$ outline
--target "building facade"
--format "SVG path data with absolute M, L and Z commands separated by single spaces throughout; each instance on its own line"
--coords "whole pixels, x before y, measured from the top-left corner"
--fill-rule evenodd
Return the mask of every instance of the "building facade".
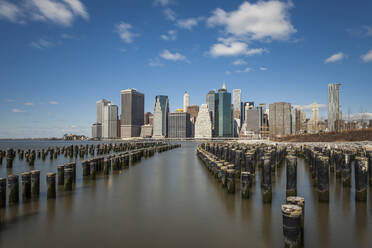
M 289 103 L 283 102 L 280 102 L 276 103 L 270 104 L 269 109 L 269 121 L 270 137 L 284 136 L 292 134 L 291 133 L 291 104 Z
M 121 122 L 121 138 L 139 137 L 140 135 L 141 127 L 144 123 L 144 94 L 139 92 L 134 89 L 121 90 L 121 114 L 120 118 Z
M 118 118 L 118 105 L 108 104 L 104 106 L 103 117 L 104 115 L 102 129 L 103 129 L 102 133 L 102 137 L 106 139 L 114 139 L 118 138 L 117 128 Z
M 152 124 L 153 118 L 153 114 L 150 112 L 146 112 L 144 115 L 144 125 L 150 125 L 148 124 L 152 125 L 153 123 Z
M 207 104 L 202 104 L 198 113 L 195 124 L 195 138 L 212 138 L 212 124 L 211 115 Z
M 98 123 L 94 123 L 92 126 L 92 138 L 97 139 L 103 138 L 102 137 L 102 124 Z
M 339 131 L 339 129 L 337 125 L 341 120 L 340 105 L 340 96 L 339 92 L 340 88 L 340 83 L 335 83 L 337 84 L 329 84 L 328 87 L 328 130 L 331 131 Z
M 206 103 L 210 113 L 212 124 L 212 135 L 215 136 L 215 129 L 216 131 L 215 124 L 216 111 L 215 106 L 216 96 L 216 92 L 212 90 L 213 91 L 209 91 L 206 97 Z
M 191 137 L 192 132 L 191 127 L 190 114 L 185 112 L 175 112 L 173 113 L 169 113 L 168 116 L 168 137 L 171 138 L 187 138 Z
M 231 99 L 231 93 L 227 92 L 226 86 L 225 83 L 224 83 L 222 88 L 218 90 L 218 92 L 216 95 L 216 99 L 215 103 L 216 109 L 216 136 L 219 137 L 232 137 L 233 135 L 233 119 Z
M 168 96 L 160 95 L 155 97 L 154 115 L 153 124 L 153 137 L 156 138 L 163 138 L 167 137 L 168 131 L 168 119 L 169 107 Z
M 233 89 L 232 95 L 233 97 L 233 108 L 234 118 L 236 119 L 240 119 L 241 115 L 241 89 Z
M 187 92 L 187 90 L 184 94 L 183 99 L 183 108 L 184 112 L 187 112 L 187 108 L 190 104 L 190 96 Z

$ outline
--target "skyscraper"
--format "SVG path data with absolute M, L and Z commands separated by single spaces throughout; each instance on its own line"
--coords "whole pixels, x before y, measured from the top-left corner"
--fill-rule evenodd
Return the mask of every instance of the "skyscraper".
M 215 104 L 217 113 L 216 114 L 216 124 L 217 128 L 216 132 L 216 136 L 221 137 L 232 137 L 233 133 L 233 119 L 231 101 L 231 93 L 228 93 L 226 87 L 225 83 L 223 83 L 223 85 L 221 89 L 219 89 L 217 94 L 216 95 L 216 99 Z
M 96 124 L 95 122 L 92 126 L 92 137 L 98 139 L 102 138 L 103 134 L 104 118 L 104 110 L 105 106 L 106 106 L 112 102 L 105 99 L 102 99 L 96 102 L 96 104 L 97 111 L 96 114 L 97 114 L 96 119 Z
M 171 138 L 186 138 L 191 137 L 191 133 L 192 133 L 191 127 L 190 114 L 185 112 L 176 112 L 172 113 L 168 113 L 168 137 Z
M 123 138 L 136 137 L 140 136 L 141 127 L 144 122 L 144 94 L 139 92 L 134 89 L 121 90 L 121 136 Z
M 215 107 L 216 95 L 215 91 L 211 90 L 213 91 L 209 91 L 206 97 L 206 103 L 209 110 L 211 116 L 212 126 L 212 134 L 214 137 L 215 127 L 215 116 L 216 112 Z
M 338 131 L 339 129 L 337 124 L 340 123 L 341 118 L 340 107 L 340 98 L 339 93 L 340 85 L 342 84 L 337 83 L 335 84 L 329 84 L 328 87 L 328 130 L 331 131 Z
M 153 126 L 153 137 L 156 138 L 163 138 L 167 137 L 168 120 L 169 106 L 168 100 L 168 96 L 160 95 L 155 97 L 154 115 Z
M 241 113 L 241 89 L 233 89 L 233 100 L 234 116 L 235 119 L 240 119 Z
M 195 138 L 212 138 L 212 124 L 211 117 L 207 104 L 202 104 L 198 113 L 195 124 Z
M 190 96 L 187 92 L 187 90 L 184 94 L 183 101 L 183 106 L 184 112 L 187 112 L 187 108 L 190 104 Z
M 279 102 L 278 103 L 274 103 L 269 105 L 269 117 L 270 137 L 272 137 L 290 135 L 291 133 L 291 103 Z
M 110 104 L 108 104 L 104 106 L 103 117 L 103 132 L 102 134 L 103 138 L 109 139 L 113 139 L 118 138 L 117 128 L 118 120 L 118 107 L 119 106 L 108 103 Z

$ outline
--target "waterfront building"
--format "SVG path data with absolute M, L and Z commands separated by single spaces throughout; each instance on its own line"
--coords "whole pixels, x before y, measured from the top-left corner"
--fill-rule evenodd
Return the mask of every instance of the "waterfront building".
M 139 135 L 143 138 L 151 138 L 153 135 L 153 126 L 149 124 L 144 124 L 146 125 L 142 125 L 141 128 L 141 135 Z
M 187 108 L 190 104 L 190 96 L 187 92 L 187 90 L 184 94 L 183 99 L 183 108 L 184 112 L 187 112 Z
M 278 102 L 269 105 L 269 119 L 270 133 L 270 137 L 283 136 L 290 135 L 291 133 L 291 105 L 290 103 L 282 102 Z
M 102 133 L 102 137 L 106 139 L 114 139 L 118 138 L 117 128 L 118 120 L 118 106 L 110 103 L 104 106 L 103 117 Z
M 329 84 L 328 87 L 328 130 L 331 131 L 339 131 L 339 128 L 337 124 L 340 123 L 341 119 L 340 106 L 340 94 L 339 96 L 340 84 L 338 83 L 334 84 Z
M 202 104 L 198 113 L 195 124 L 195 138 L 212 138 L 212 124 L 211 115 L 207 104 Z
M 98 123 L 94 123 L 92 126 L 92 138 L 97 139 L 103 138 L 102 137 L 102 124 Z
M 144 125 L 150 125 L 148 124 L 152 125 L 153 123 L 152 124 L 153 120 L 153 114 L 150 112 L 146 112 L 144 115 Z
M 319 131 L 319 110 L 318 106 L 316 102 L 314 102 L 312 106 L 312 114 L 310 119 L 307 123 L 307 129 L 308 133 L 318 133 Z
M 209 110 L 211 116 L 212 126 L 212 135 L 215 136 L 215 130 L 216 130 L 215 126 L 216 108 L 215 110 L 216 92 L 212 90 L 210 91 L 209 91 L 206 97 L 206 103 Z
M 224 81 L 222 88 L 218 90 L 218 92 L 216 95 L 216 99 L 215 103 L 216 109 L 216 136 L 219 137 L 232 137 L 233 135 L 233 118 L 231 100 L 231 93 L 227 92 L 226 85 Z
M 153 126 L 153 137 L 156 138 L 163 138 L 167 137 L 168 131 L 167 133 L 168 123 L 168 119 L 169 107 L 168 96 L 160 95 L 155 97 L 154 115 Z
M 194 124 L 198 115 L 199 110 L 199 106 L 197 105 L 190 105 L 189 107 L 188 105 L 186 112 L 190 114 L 190 119 Z
M 175 112 L 173 113 L 169 113 L 168 116 L 168 137 L 171 138 L 187 138 L 191 137 L 192 132 L 191 127 L 190 114 L 186 112 Z
M 234 118 L 236 119 L 240 119 L 241 115 L 241 89 L 233 89 L 232 95 L 233 97 L 233 108 Z
M 140 135 L 141 127 L 144 123 L 144 94 L 139 92 L 134 89 L 121 90 L 121 117 L 120 115 L 121 123 L 121 138 L 139 137 Z

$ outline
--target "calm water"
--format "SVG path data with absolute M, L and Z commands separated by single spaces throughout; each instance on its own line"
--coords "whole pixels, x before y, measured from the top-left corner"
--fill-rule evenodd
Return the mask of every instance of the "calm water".
M 136 164 L 130 168 L 106 177 L 100 176 L 96 181 L 82 180 L 80 163 L 77 164 L 78 176 L 75 190 L 67 195 L 57 190 L 57 199 L 47 201 L 44 192 L 39 201 L 20 204 L 18 207 L 8 208 L 5 212 L 7 223 L 0 231 L 0 247 L 49 247 L 210 247 L 283 247 L 282 222 L 280 207 L 285 199 L 285 166 L 280 167 L 273 178 L 273 203 L 268 205 L 262 204 L 259 179 L 260 175 L 256 174 L 256 182 L 250 199 L 241 199 L 240 194 L 230 195 L 216 182 L 195 154 L 196 143 L 183 143 L 181 148 L 155 155 Z M 354 203 L 354 189 L 344 189 L 339 181 L 332 177 L 330 184 L 330 204 L 318 204 L 315 190 L 311 184 L 311 176 L 303 161 L 299 159 L 298 168 L 298 194 L 305 197 L 305 247 L 372 247 L 372 198 L 369 190 L 367 203 Z M 42 191 L 45 191 L 45 171 L 56 171 L 56 165 L 62 161 L 55 161 L 51 165 L 48 159 L 43 163 L 37 159 L 35 168 L 42 170 Z M 14 164 L 13 172 L 25 171 L 27 167 L 23 162 Z M 0 176 L 4 177 L 7 173 L 4 163 L 0 169 Z

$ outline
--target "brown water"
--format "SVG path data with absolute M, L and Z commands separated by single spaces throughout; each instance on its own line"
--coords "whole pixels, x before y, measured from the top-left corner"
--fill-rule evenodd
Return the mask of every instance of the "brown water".
M 64 194 L 62 190 L 57 192 L 57 200 L 46 200 L 46 194 L 42 194 L 39 201 L 21 204 L 17 207 L 8 208 L 5 213 L 7 220 L 0 232 L 0 247 L 225 247 L 283 247 L 282 222 L 280 207 L 285 199 L 285 166 L 281 166 L 273 177 L 273 204 L 262 204 L 260 188 L 260 173 L 256 174 L 256 182 L 252 190 L 251 199 L 241 199 L 239 193 L 232 195 L 228 194 L 202 164 L 195 153 L 196 143 L 183 143 L 181 148 L 155 155 L 136 164 L 130 168 L 106 177 L 101 176 L 95 181 L 81 179 L 81 166 L 78 162 L 78 175 L 75 190 L 69 194 Z M 354 189 L 344 189 L 339 181 L 332 176 L 330 184 L 330 204 L 318 204 L 316 192 L 311 183 L 311 176 L 302 159 L 298 162 L 298 194 L 305 197 L 305 247 L 372 247 L 372 197 L 369 189 L 367 203 L 354 203 Z M 45 171 L 55 170 L 56 164 L 49 165 L 48 158 L 44 164 L 36 160 L 36 168 Z M 0 169 L 0 177 L 6 176 L 5 163 Z M 14 171 L 24 171 L 23 164 L 15 165 Z M 45 191 L 45 178 L 41 190 Z M 46 176 L 42 172 L 42 179 Z

